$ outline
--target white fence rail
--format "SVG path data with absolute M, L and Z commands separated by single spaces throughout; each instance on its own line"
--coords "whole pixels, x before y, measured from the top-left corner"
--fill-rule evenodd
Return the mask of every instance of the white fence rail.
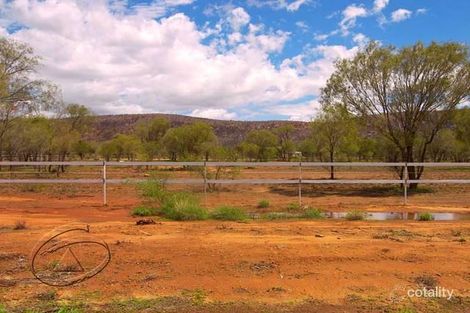
M 412 183 L 437 184 L 470 184 L 470 179 L 427 179 L 413 180 L 408 178 L 408 167 L 436 167 L 453 168 L 470 167 L 470 162 L 462 163 L 451 163 L 447 162 L 431 163 L 375 162 L 210 162 L 167 162 L 163 161 L 153 162 L 132 162 L 78 161 L 56 162 L 36 162 L 2 161 L 0 167 L 9 166 L 96 166 L 102 168 L 102 177 L 94 179 L 14 179 L 0 179 L 0 184 L 101 184 L 103 188 L 103 204 L 107 206 L 107 184 L 121 184 L 131 182 L 140 182 L 148 179 L 107 179 L 107 167 L 157 166 L 193 166 L 204 167 L 203 178 L 199 179 L 183 178 L 165 179 L 166 184 L 200 184 L 204 186 L 204 193 L 206 193 L 208 184 L 283 184 L 298 185 L 298 200 L 300 205 L 302 201 L 302 184 L 403 184 L 404 201 L 407 205 L 408 191 L 408 185 Z M 403 168 L 403 179 L 302 179 L 302 169 L 315 167 L 370 167 Z M 298 169 L 298 178 L 294 179 L 207 179 L 207 167 L 292 167 Z

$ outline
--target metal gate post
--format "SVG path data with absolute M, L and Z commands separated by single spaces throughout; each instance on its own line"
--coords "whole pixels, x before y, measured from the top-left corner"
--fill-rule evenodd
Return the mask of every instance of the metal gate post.
M 106 206 L 107 206 L 107 168 L 106 161 L 103 161 L 103 167 L 102 171 L 103 177 L 102 176 L 103 184 L 103 205 Z

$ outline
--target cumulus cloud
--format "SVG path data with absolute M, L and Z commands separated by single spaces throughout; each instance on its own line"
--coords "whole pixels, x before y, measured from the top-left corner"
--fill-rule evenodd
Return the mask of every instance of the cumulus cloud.
M 392 22 L 400 22 L 409 18 L 412 16 L 412 11 L 406 9 L 402 9 L 402 8 L 392 12 L 391 17 Z
M 16 0 L 7 3 L 0 17 L 9 25 L 21 25 L 11 37 L 29 43 L 42 58 L 42 65 L 39 71 L 40 75 L 58 84 L 62 88 L 65 101 L 82 103 L 91 107 L 94 112 L 102 114 L 161 112 L 173 113 L 190 112 L 195 116 L 231 119 L 236 118 L 245 119 L 243 115 L 233 113 L 252 105 L 276 107 L 284 103 L 299 103 L 287 115 L 298 116 L 305 115 L 305 103 L 297 102 L 307 96 L 316 97 L 334 69 L 334 61 L 339 57 L 349 57 L 355 53 L 357 48 L 348 49 L 343 46 L 318 46 L 303 54 L 286 59 L 277 67 L 271 60 L 271 55 L 282 51 L 289 37 L 289 33 L 249 23 L 249 19 L 240 11 L 234 15 L 242 17 L 237 25 L 246 25 L 243 30 L 222 34 L 219 28 L 198 27 L 186 14 L 176 13 L 157 19 L 151 14 L 145 14 L 137 8 L 125 9 L 115 0 L 112 6 L 109 1 Z M 187 4 L 190 0 L 165 0 L 167 5 Z
M 211 119 L 228 120 L 232 120 L 237 118 L 237 114 L 233 112 L 230 112 L 224 109 L 210 108 L 206 109 L 197 109 L 193 110 L 190 114 L 190 116 L 197 117 L 207 118 Z
M 376 13 L 380 12 L 389 4 L 389 0 L 375 0 L 374 3 L 374 5 L 372 11 Z
M 238 7 L 230 11 L 229 21 L 233 29 L 237 31 L 243 26 L 247 25 L 250 21 L 250 17 L 248 13 L 242 8 Z

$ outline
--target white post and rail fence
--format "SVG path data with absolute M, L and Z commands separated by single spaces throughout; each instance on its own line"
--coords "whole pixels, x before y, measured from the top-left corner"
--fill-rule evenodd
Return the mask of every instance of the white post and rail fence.
M 54 178 L 32 179 L 0 179 L 0 184 L 101 184 L 103 189 L 103 204 L 107 206 L 107 184 L 120 184 L 132 182 L 140 182 L 148 180 L 144 178 L 132 179 L 111 179 L 107 177 L 107 167 L 122 167 L 145 166 L 159 167 L 178 166 L 203 167 L 203 179 L 183 178 L 177 178 L 163 179 L 168 184 L 198 184 L 203 185 L 205 197 L 208 184 L 220 184 L 233 185 L 237 184 L 246 185 L 264 184 L 269 185 L 277 184 L 290 185 L 298 185 L 298 199 L 300 206 L 302 202 L 302 184 L 400 184 L 403 188 L 403 194 L 404 204 L 407 204 L 408 196 L 408 186 L 413 183 L 428 184 L 470 184 L 470 179 L 409 179 L 408 167 L 470 168 L 470 162 L 461 163 L 441 162 L 433 163 L 429 162 L 419 163 L 387 162 L 301 162 L 211 162 L 207 161 L 201 162 L 170 162 L 166 161 L 150 162 L 82 161 L 50 162 L 33 162 L 1 161 L 0 166 L 73 166 L 102 167 L 102 177 L 94 179 L 66 179 Z M 402 168 L 402 179 L 302 179 L 302 168 L 335 167 L 369 167 Z M 298 179 L 207 179 L 207 167 L 285 167 L 298 168 Z

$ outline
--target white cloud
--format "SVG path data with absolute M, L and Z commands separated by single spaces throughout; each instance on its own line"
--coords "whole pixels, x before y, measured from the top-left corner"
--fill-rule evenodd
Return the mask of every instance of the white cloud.
M 306 32 L 309 28 L 309 26 L 303 21 L 298 21 L 294 24 L 298 27 L 303 31 Z
M 233 29 L 237 31 L 242 27 L 246 25 L 250 22 L 250 17 L 248 13 L 242 8 L 238 7 L 230 11 L 229 21 Z
M 389 0 L 375 0 L 374 3 L 374 5 L 372 11 L 375 13 L 381 12 L 389 3 Z
M 425 8 L 421 8 L 417 10 L 416 9 L 416 14 L 418 15 L 422 14 L 426 14 L 427 13 L 427 9 Z
M 358 33 L 354 35 L 352 39 L 354 43 L 356 43 L 359 47 L 363 47 L 363 46 L 367 45 L 367 43 L 371 40 L 368 37 L 361 33 Z
M 232 120 L 237 118 L 237 114 L 232 112 L 230 112 L 224 109 L 208 108 L 210 109 L 197 109 L 193 110 L 190 114 L 190 116 L 197 117 L 207 118 L 211 119 L 228 120 Z
M 303 4 L 307 2 L 307 0 L 297 0 L 290 3 L 286 4 L 286 9 L 289 11 L 297 11 Z
M 392 22 L 399 22 L 407 19 L 411 17 L 412 13 L 412 11 L 405 9 L 399 9 L 392 12 L 391 17 Z
M 314 39 L 318 41 L 323 41 L 327 39 L 330 35 L 328 34 L 323 34 L 317 33 L 315 34 L 314 35 Z
M 115 1 L 113 8 L 107 1 L 74 0 L 17 0 L 8 3 L 0 18 L 25 26 L 10 37 L 29 43 L 43 60 L 38 74 L 56 83 L 62 88 L 65 101 L 82 103 L 89 106 L 98 114 L 161 112 L 190 112 L 194 115 L 222 118 L 247 118 L 231 113 L 241 108 L 270 103 L 291 103 L 308 96 L 318 96 L 319 92 L 334 69 L 334 61 L 339 57 L 349 57 L 356 52 L 357 48 L 348 49 L 343 46 L 319 46 L 301 55 L 284 60 L 280 66 L 275 66 L 269 56 L 282 51 L 290 33 L 267 29 L 261 25 L 248 23 L 247 31 L 222 34 L 218 24 L 213 31 L 204 26 L 200 28 L 186 15 L 180 13 L 154 20 L 151 14 L 143 14 L 133 10 L 129 11 Z M 172 4 L 185 2 L 174 0 Z
M 360 17 L 365 17 L 369 14 L 366 8 L 362 6 L 358 6 L 354 4 L 352 4 L 345 8 L 342 13 L 343 18 L 339 24 L 343 35 L 348 35 L 351 28 L 355 27 L 357 18 Z
M 308 0 L 295 0 L 291 2 L 290 2 L 286 0 L 248 0 L 247 3 L 252 6 L 259 7 L 264 7 L 266 6 L 276 10 L 284 9 L 288 11 L 293 12 L 297 11 L 301 6 L 310 2 L 312 1 Z
M 304 103 L 298 104 L 288 104 L 290 105 L 284 104 L 278 105 L 270 109 L 270 112 L 275 114 L 287 116 L 288 120 L 295 121 L 304 121 L 306 122 L 311 120 L 318 112 L 320 108 L 320 103 L 316 100 L 311 100 L 313 101 L 308 101 Z

